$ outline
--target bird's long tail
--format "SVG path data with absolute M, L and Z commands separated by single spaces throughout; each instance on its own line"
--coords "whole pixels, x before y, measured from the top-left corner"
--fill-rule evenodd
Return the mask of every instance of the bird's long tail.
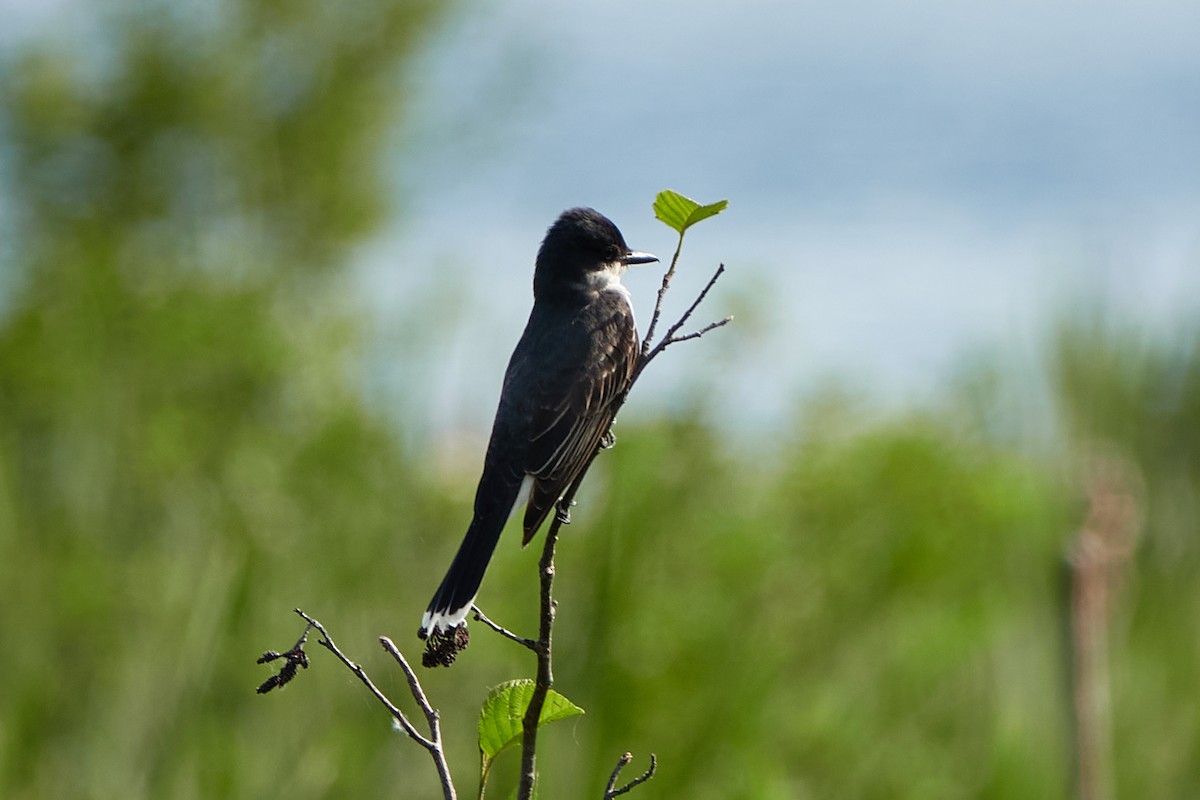
M 422 639 L 428 632 L 443 632 L 451 630 L 464 621 L 477 594 L 499 537 L 501 526 L 491 525 L 491 530 L 483 531 L 477 519 L 468 530 L 453 561 L 422 618 L 420 632 Z
M 422 618 L 419 633 L 422 639 L 432 632 L 448 632 L 464 621 L 478 592 L 488 565 L 510 514 L 476 514 L 447 572 Z M 533 481 L 527 478 L 516 492 L 517 496 L 512 506 L 513 512 L 525 504 Z

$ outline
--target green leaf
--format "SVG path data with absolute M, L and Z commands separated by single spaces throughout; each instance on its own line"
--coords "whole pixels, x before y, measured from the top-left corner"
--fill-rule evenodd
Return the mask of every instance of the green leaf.
M 728 204 L 728 200 L 722 200 L 706 205 L 702 205 L 691 199 L 671 190 L 664 190 L 657 195 L 653 207 L 656 217 L 682 235 L 687 228 L 724 210 Z
M 522 723 L 534 690 L 534 681 L 530 679 L 521 679 L 500 684 L 492 689 L 483 705 L 478 727 L 479 735 L 479 747 L 486 763 L 506 748 L 518 742 L 522 735 Z M 549 690 L 539 718 L 539 727 L 548 723 L 585 713 L 582 709 L 554 690 Z

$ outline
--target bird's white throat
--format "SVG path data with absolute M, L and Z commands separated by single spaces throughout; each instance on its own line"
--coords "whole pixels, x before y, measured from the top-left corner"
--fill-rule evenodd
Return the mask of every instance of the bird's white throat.
M 620 281 L 621 275 L 626 267 L 622 264 L 613 262 L 603 269 L 586 273 L 585 284 L 588 289 L 598 292 L 611 291 L 623 296 L 632 309 L 632 300 L 629 291 Z

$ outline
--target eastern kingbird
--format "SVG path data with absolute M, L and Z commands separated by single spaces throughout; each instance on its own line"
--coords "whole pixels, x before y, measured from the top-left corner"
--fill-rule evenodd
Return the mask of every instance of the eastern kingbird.
M 509 517 L 525 506 L 523 544 L 527 544 L 604 440 L 615 415 L 615 404 L 630 385 L 638 359 L 638 337 L 629 293 L 619 280 L 628 265 L 657 261 L 656 256 L 630 250 L 615 224 L 592 208 L 577 208 L 564 212 L 550 228 L 538 252 L 533 283 L 534 301 L 529 320 L 508 364 L 474 505 L 474 516 L 457 553 L 421 621 L 419 637 L 440 636 L 455 630 L 466 618 L 502 530 Z

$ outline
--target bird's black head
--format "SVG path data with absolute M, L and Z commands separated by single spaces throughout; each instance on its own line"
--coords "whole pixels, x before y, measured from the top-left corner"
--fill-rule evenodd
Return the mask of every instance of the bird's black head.
M 574 208 L 564 212 L 549 229 L 538 253 L 534 281 L 535 299 L 549 299 L 558 296 L 575 294 L 597 284 L 594 276 L 609 275 L 614 281 L 627 265 L 658 261 L 655 256 L 630 250 L 616 225 L 605 216 L 590 208 Z

